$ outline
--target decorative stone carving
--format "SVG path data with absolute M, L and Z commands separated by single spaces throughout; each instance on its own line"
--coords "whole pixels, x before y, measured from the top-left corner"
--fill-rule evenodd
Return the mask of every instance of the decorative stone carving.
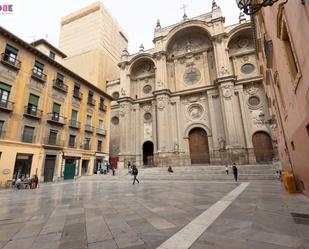
M 221 150 L 225 150 L 226 142 L 224 138 L 223 137 L 219 137 L 218 139 L 219 149 Z
M 150 105 L 145 105 L 141 108 L 143 108 L 144 112 L 150 112 L 152 108 L 152 106 Z
M 220 76 L 224 76 L 229 74 L 229 70 L 224 66 L 222 66 L 219 72 Z
M 189 85 L 192 85 L 200 81 L 201 77 L 201 73 L 200 73 L 199 69 L 195 68 L 196 67 L 193 67 L 189 68 L 185 71 L 184 76 L 184 82 Z
M 224 98 L 229 99 L 232 97 L 233 93 L 232 85 L 224 85 L 226 86 L 222 86 L 222 93 Z
M 122 87 L 121 90 L 121 96 L 124 96 L 122 97 L 126 96 L 126 92 Z
M 91 108 L 87 108 L 87 113 L 93 114 L 93 109 Z
M 252 85 L 249 87 L 245 89 L 247 90 L 245 90 L 247 94 L 252 95 L 258 94 L 257 93 L 259 89 L 256 85 Z
M 64 102 L 65 100 L 65 99 L 64 95 L 60 93 L 57 91 L 57 92 L 53 90 L 52 93 L 52 98 L 60 102 Z
M 190 106 L 189 105 L 188 111 L 188 115 L 191 120 L 198 120 L 203 116 L 204 112 L 204 110 L 202 106 L 198 104 L 194 104 Z
M 121 103 L 119 113 L 121 117 L 124 117 L 126 114 L 126 107 L 123 103 L 122 105 Z
M 240 39 L 238 42 L 238 46 L 241 48 L 243 48 L 248 47 L 249 43 L 250 43 L 248 39 L 242 38 L 244 39 Z

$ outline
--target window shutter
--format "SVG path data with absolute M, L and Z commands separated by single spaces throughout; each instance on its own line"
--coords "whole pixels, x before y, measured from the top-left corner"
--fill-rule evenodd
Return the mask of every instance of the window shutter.
M 71 119 L 75 121 L 77 120 L 77 116 L 78 112 L 76 110 L 72 110 L 72 112 Z
M 36 106 L 38 106 L 39 98 L 38 96 L 30 94 L 29 100 L 29 104 Z
M 60 113 L 60 109 L 61 105 L 54 103 L 53 106 L 53 110 L 52 108 L 53 113 Z
M 0 83 L 0 89 L 10 92 L 11 90 L 11 86 L 8 85 L 3 83 Z

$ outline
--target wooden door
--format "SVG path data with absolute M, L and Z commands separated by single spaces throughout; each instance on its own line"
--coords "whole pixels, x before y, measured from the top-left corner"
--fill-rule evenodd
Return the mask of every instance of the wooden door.
M 254 150 L 255 155 L 257 163 L 258 162 L 268 162 L 272 161 L 274 154 L 271 137 L 266 133 L 264 132 L 258 132 L 254 134 L 252 139 Z
M 67 180 L 74 179 L 75 173 L 75 163 L 66 163 L 65 165 L 64 176 L 64 180 Z
M 207 134 L 203 129 L 199 128 L 194 128 L 196 129 L 191 130 L 189 136 L 189 143 L 191 162 L 193 164 L 205 164 L 210 163 L 209 147 Z
M 44 182 L 52 182 L 53 180 L 55 166 L 56 160 L 56 156 L 46 156 L 45 162 L 44 173 Z

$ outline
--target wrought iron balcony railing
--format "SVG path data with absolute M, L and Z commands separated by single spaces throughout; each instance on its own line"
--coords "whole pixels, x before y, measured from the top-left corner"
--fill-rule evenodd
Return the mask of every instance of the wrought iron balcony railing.
M 5 100 L 0 100 L 0 110 L 8 112 L 12 112 L 14 104 L 15 103 Z
M 93 98 L 89 97 L 88 98 L 87 104 L 93 106 L 95 106 L 96 102 Z
M 66 121 L 66 117 L 60 116 L 60 114 L 56 113 L 48 113 L 47 116 L 47 122 L 48 122 L 60 125 L 65 125 Z
M 92 133 L 94 129 L 94 127 L 90 125 L 85 125 L 85 131 L 88 132 Z
M 73 97 L 78 99 L 81 100 L 83 96 L 82 92 L 75 90 L 73 92 Z
M 69 127 L 75 129 L 80 129 L 80 122 L 79 122 L 75 120 L 69 120 Z
M 106 132 L 107 133 L 105 129 L 97 128 L 96 131 L 97 134 L 101 135 L 106 136 Z
M 44 83 L 45 81 L 46 83 L 47 75 L 42 72 L 41 71 L 36 69 L 37 68 L 33 68 L 32 71 L 31 77 L 39 81 Z
M 68 86 L 62 81 L 58 79 L 54 79 L 56 80 L 53 80 L 53 86 L 54 88 L 66 93 L 68 92 Z
M 21 66 L 21 61 L 16 58 L 16 56 L 12 56 L 12 54 L 6 53 L 2 53 L 1 56 L 1 62 L 6 65 L 16 70 L 19 70 Z
M 37 119 L 41 119 L 42 115 L 43 111 L 42 113 L 42 110 L 40 110 L 32 106 L 25 106 L 24 109 L 24 115 L 28 117 Z

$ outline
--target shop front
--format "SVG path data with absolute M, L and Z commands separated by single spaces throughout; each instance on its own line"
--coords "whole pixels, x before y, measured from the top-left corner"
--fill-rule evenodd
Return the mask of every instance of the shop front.
M 103 170 L 107 164 L 108 162 L 108 155 L 106 154 L 100 153 L 96 153 L 95 156 L 94 168 L 94 172 L 92 173 L 97 174 L 103 171 Z
M 77 153 L 72 153 L 64 152 L 62 163 L 62 167 L 61 176 L 64 180 L 68 180 L 73 179 L 78 176 L 79 176 L 79 171 L 81 159 L 82 155 Z

